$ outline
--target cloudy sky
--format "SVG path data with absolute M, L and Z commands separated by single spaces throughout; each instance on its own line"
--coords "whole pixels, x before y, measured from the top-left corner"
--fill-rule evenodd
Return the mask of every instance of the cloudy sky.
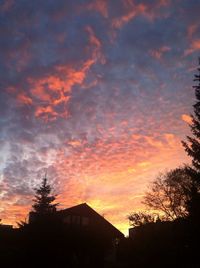
M 30 1 L 26 0 L 0 0 L 0 162 L 0 216 L 4 223 L 13 224 L 25 218 L 31 207 L 35 185 L 39 184 L 46 169 L 49 180 L 53 185 L 62 209 L 85 201 L 120 229 L 126 233 L 128 226 L 127 216 L 131 211 L 143 208 L 141 201 L 149 183 L 161 171 L 176 167 L 189 161 L 182 147 L 181 142 L 189 132 L 188 124 L 194 101 L 193 78 L 197 64 L 197 58 L 200 53 L 200 24 L 199 20 L 200 6 L 199 0 L 69 0 Z

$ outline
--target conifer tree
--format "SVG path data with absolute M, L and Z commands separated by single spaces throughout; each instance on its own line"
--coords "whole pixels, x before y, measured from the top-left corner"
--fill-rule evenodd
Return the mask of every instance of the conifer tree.
M 189 203 L 188 204 L 188 208 L 191 216 L 193 216 L 196 218 L 200 216 L 200 162 L 200 57 L 199 59 L 199 65 L 197 69 L 198 73 L 194 75 L 194 80 L 197 84 L 192 87 L 195 89 L 196 102 L 193 106 L 194 110 L 194 114 L 190 117 L 192 117 L 192 124 L 191 122 L 190 127 L 192 134 L 192 136 L 187 136 L 187 142 L 183 141 L 182 142 L 183 145 L 187 153 L 192 159 L 192 166 L 188 171 L 194 183 L 193 188 L 191 192 L 191 198 Z
M 200 185 L 200 176 L 199 178 L 200 172 L 200 57 L 199 60 L 199 66 L 197 69 L 199 74 L 195 74 L 194 79 L 195 82 L 197 82 L 197 85 L 194 85 L 195 90 L 196 102 L 193 106 L 194 110 L 194 115 L 190 116 L 192 117 L 192 122 L 190 126 L 192 134 L 194 135 L 190 136 L 187 136 L 187 138 L 188 142 L 182 141 L 183 145 L 188 155 L 192 158 L 193 172 L 196 173 L 196 178 Z
M 56 197 L 53 195 L 51 195 L 52 188 L 51 187 L 47 182 L 47 180 L 46 176 L 45 176 L 42 181 L 42 182 L 41 186 L 35 189 L 36 193 L 33 206 L 32 206 L 35 213 L 39 216 L 43 216 L 51 214 L 56 211 L 56 210 L 58 203 L 52 203 L 55 201 Z

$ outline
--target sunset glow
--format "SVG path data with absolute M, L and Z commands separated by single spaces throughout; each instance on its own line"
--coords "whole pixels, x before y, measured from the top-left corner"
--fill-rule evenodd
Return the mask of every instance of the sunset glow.
M 0 99 L 0 142 L 1 146 L 0 163 L 0 217 L 4 223 L 16 224 L 18 220 L 24 220 L 30 210 L 34 193 L 34 187 L 39 184 L 46 169 L 50 182 L 58 195 L 59 209 L 86 202 L 118 228 L 126 234 L 129 226 L 127 216 L 133 211 L 143 209 L 142 199 L 149 184 L 160 172 L 190 162 L 180 142 L 190 131 L 188 126 L 191 122 L 192 106 L 194 102 L 193 77 L 197 64 L 197 59 L 200 53 L 200 24 L 199 20 L 200 2 L 195 0 L 172 1 L 168 0 L 139 1 L 133 0 L 38 1 L 4 0 L 0 5 L 1 62 L 0 67 L 1 80 Z

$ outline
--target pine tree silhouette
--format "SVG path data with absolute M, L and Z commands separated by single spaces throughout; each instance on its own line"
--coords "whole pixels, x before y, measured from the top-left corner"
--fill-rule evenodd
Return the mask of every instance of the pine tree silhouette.
M 192 119 L 192 124 L 191 122 L 190 127 L 192 134 L 192 136 L 187 136 L 187 142 L 183 141 L 182 142 L 183 145 L 187 153 L 192 159 L 192 167 L 188 169 L 188 171 L 194 182 L 193 187 L 191 190 L 191 198 L 188 204 L 188 208 L 190 215 L 191 216 L 195 218 L 196 221 L 199 218 L 200 221 L 200 192 L 199 194 L 200 186 L 200 57 L 199 60 L 199 65 L 197 69 L 198 73 L 194 75 L 194 81 L 198 83 L 192 87 L 195 89 L 196 102 L 193 106 L 194 110 L 194 115 L 191 115 Z
M 56 212 L 58 203 L 52 203 L 55 201 L 56 197 L 55 195 L 51 195 L 52 188 L 51 187 L 47 182 L 46 174 L 44 178 L 43 178 L 41 186 L 35 189 L 36 193 L 33 206 L 32 206 L 35 213 L 39 216 L 41 215 L 42 216 L 48 215 L 53 213 Z

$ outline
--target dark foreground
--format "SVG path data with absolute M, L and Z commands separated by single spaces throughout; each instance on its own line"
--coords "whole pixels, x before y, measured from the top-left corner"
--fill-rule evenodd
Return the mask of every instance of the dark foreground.
M 199 245 L 200 239 L 199 224 L 194 225 L 187 221 L 183 221 L 154 223 L 139 227 L 134 230 L 133 238 L 124 238 L 119 241 L 114 241 L 111 245 L 106 237 L 102 237 L 100 230 L 96 233 L 86 232 L 81 232 L 77 229 L 71 230 L 66 230 L 60 226 L 26 226 L 20 229 L 4 230 L 0 230 L 0 267 L 25 267 L 29 268 L 36 267 L 67 267 L 71 268 L 82 267 L 110 267 L 114 268 L 143 267 L 188 267 L 195 268 L 200 267 Z

